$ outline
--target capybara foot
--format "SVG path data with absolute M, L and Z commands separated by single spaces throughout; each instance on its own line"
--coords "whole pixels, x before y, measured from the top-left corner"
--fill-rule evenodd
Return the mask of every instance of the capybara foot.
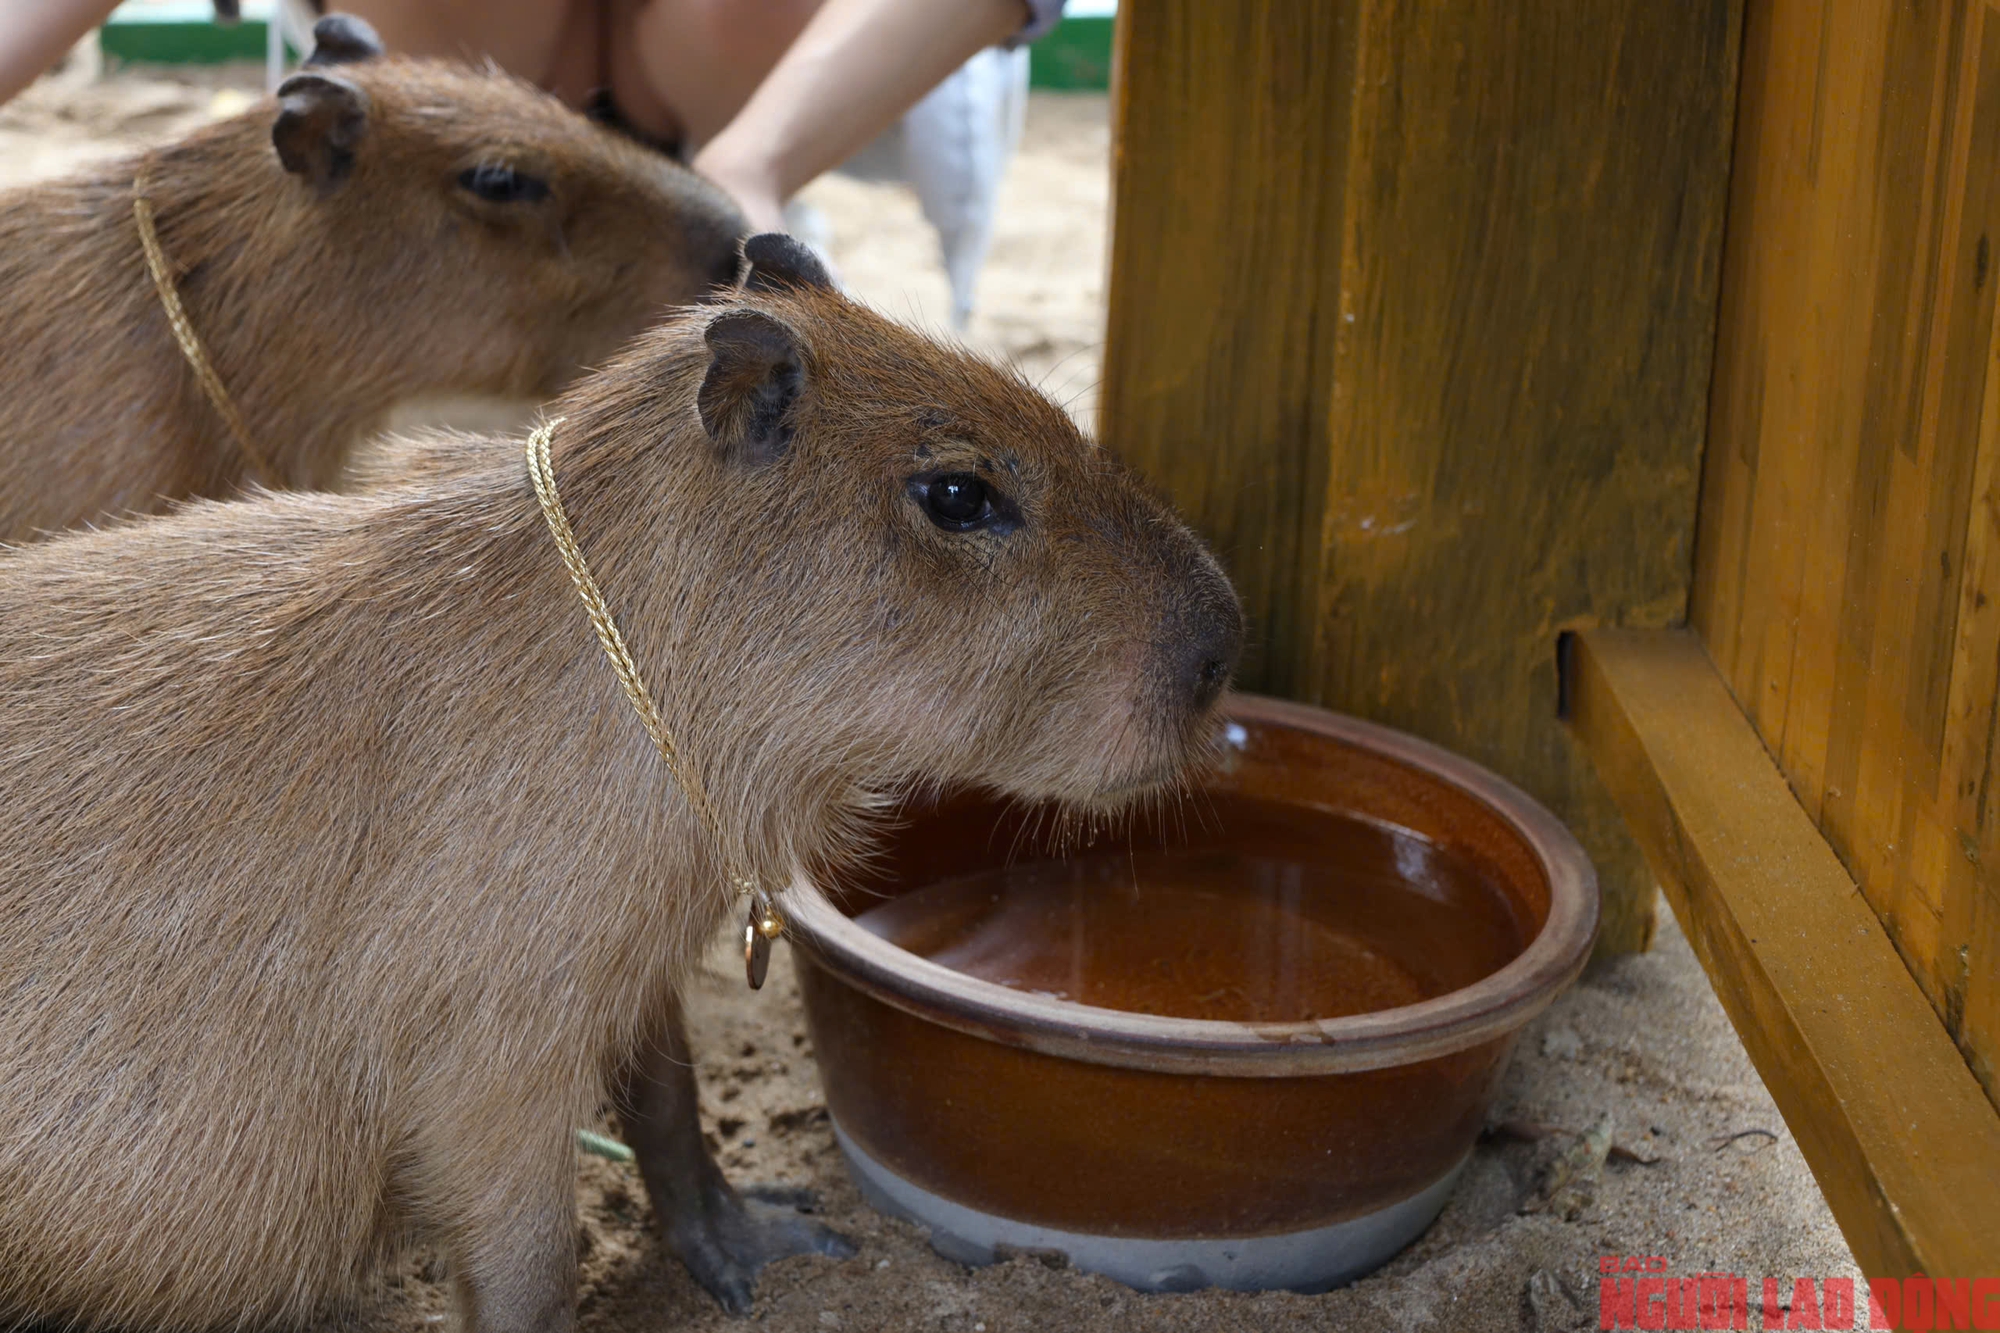
M 718 1190 L 704 1190 L 698 1204 L 679 1217 L 663 1219 L 667 1247 L 683 1262 L 697 1282 L 731 1315 L 747 1315 L 753 1304 L 755 1279 L 765 1264 L 794 1255 L 814 1253 L 836 1258 L 851 1258 L 857 1250 L 847 1238 L 800 1213 L 800 1207 L 810 1207 L 815 1198 L 809 1190 L 754 1186 L 739 1193 L 725 1185 Z

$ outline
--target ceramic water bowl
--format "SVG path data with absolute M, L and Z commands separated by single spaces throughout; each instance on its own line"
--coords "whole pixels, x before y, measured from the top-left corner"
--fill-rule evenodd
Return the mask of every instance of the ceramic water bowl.
M 1534 800 L 1481 767 L 1408 736 L 1322 710 L 1252 696 L 1233 698 L 1226 759 L 1197 796 L 1057 857 L 1038 813 L 964 798 L 913 814 L 870 879 L 831 901 L 797 886 L 786 896 L 802 991 L 837 1141 L 873 1205 L 924 1224 L 941 1254 L 976 1264 L 1016 1251 L 1051 1252 L 1146 1291 L 1202 1288 L 1325 1290 L 1382 1264 L 1435 1219 L 1469 1155 L 1518 1031 L 1578 975 L 1593 942 L 1598 910 L 1594 870 L 1570 834 Z

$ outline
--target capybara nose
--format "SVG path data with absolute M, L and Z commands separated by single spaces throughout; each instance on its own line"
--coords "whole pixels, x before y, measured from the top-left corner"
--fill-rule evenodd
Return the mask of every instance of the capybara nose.
M 1182 687 L 1192 709 L 1198 712 L 1210 708 L 1225 688 L 1240 658 L 1243 641 L 1243 623 L 1239 605 L 1226 584 L 1205 596 L 1187 619 L 1187 635 L 1180 654 Z

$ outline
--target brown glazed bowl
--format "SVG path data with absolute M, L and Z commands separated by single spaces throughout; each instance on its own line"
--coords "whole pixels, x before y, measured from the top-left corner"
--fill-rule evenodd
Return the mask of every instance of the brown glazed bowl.
M 1449 854 L 1497 888 L 1518 926 L 1497 971 L 1425 1001 L 1314 1022 L 1252 1023 L 1189 1019 L 1095 1007 L 980 980 L 898 948 L 850 919 L 878 901 L 1006 858 L 1026 813 L 959 798 L 911 816 L 870 878 L 833 899 L 800 882 L 784 895 L 805 1006 L 836 1136 L 864 1194 L 879 1208 L 923 1222 L 939 1252 L 965 1263 L 989 1262 L 1004 1253 L 1061 1251 L 1076 1265 L 1151 1291 L 1201 1288 L 1325 1290 L 1380 1265 L 1431 1223 L 1470 1153 L 1518 1031 L 1577 976 L 1593 944 L 1598 910 L 1595 872 L 1571 835 L 1529 796 L 1477 765 L 1398 732 L 1311 707 L 1240 694 L 1229 703 L 1226 754 L 1207 789 L 1306 810 L 1342 812 L 1386 829 L 1404 855 Z

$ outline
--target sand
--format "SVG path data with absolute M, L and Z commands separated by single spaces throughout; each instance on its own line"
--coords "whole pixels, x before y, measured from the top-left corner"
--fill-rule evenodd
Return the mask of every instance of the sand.
M 1859 1275 L 1812 1177 L 1682 936 L 1668 918 L 1653 952 L 1600 964 L 1523 1035 L 1492 1120 L 1515 1128 L 1484 1140 L 1440 1222 L 1378 1275 L 1324 1296 L 1214 1293 L 1144 1297 L 1107 1280 L 1028 1259 L 972 1271 L 932 1255 L 917 1228 L 873 1213 L 849 1183 L 830 1135 L 788 959 L 779 957 L 766 990 L 752 995 L 720 956 L 690 999 L 703 1088 L 705 1129 L 734 1180 L 811 1186 L 824 1219 L 858 1244 L 852 1260 L 791 1259 L 766 1271 L 750 1322 L 778 1330 L 997 1333 L 1010 1330 L 1543 1330 L 1596 1327 L 1599 1256 L 1662 1256 L 1676 1273 L 1727 1271 L 1759 1279 Z M 968 341 L 984 351 L 1012 358 L 1088 422 L 1095 400 L 1101 322 L 1108 138 L 1103 97 L 1036 95 L 1022 152 L 1006 185 L 996 240 Z M 48 81 L 0 112 L 0 184 L 13 184 L 179 132 L 238 105 L 258 73 L 245 67 L 169 78 L 156 71 Z M 606 1333 L 738 1328 L 653 1243 L 643 1191 L 630 1167 L 579 1156 L 579 1200 L 584 1223 L 582 1325 Z M 932 236 L 905 191 L 830 178 L 808 194 L 829 218 L 832 255 L 850 289 L 892 314 L 941 330 L 947 295 Z M 420 1333 L 446 1321 L 450 1291 L 435 1260 L 419 1254 L 373 1295 L 325 1325 L 386 1333 Z M 1617 1145 L 1648 1165 L 1615 1154 L 1576 1216 L 1522 1211 L 1571 1136 L 1522 1126 L 1580 1132 L 1608 1113 Z

